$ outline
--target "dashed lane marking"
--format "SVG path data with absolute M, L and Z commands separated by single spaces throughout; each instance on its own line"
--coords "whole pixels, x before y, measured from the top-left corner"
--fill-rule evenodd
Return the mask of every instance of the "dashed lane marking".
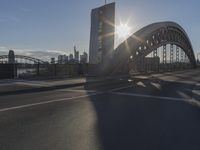
M 98 91 L 92 90 L 86 90 L 72 89 L 60 89 L 62 90 L 57 90 L 55 91 L 66 92 L 74 92 L 87 93 L 88 92 L 89 93 L 93 93 Z
M 97 92 L 95 93 L 84 95 L 82 95 L 80 96 L 67 98 L 59 99 L 52 100 L 41 102 L 28 104 L 17 106 L 5 108 L 0 109 L 0 112 L 3 112 L 13 110 L 21 109 L 30 107 L 34 106 L 47 104 L 52 103 L 64 101 L 69 101 L 77 99 L 76 102 L 77 101 L 81 101 L 79 100 L 78 99 L 87 97 L 92 96 L 99 95 L 103 93 L 101 92 Z

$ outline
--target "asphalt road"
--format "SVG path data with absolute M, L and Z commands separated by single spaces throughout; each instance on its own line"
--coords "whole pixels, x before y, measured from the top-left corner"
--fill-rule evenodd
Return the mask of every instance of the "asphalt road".
M 8 95 L 0 96 L 0 150 L 130 150 L 134 149 L 139 150 L 200 150 L 200 70 L 195 71 L 161 74 L 146 77 L 146 76 L 136 78 L 122 79 L 116 79 L 112 81 L 93 84 L 71 88 L 50 90 L 51 91 L 36 92 L 24 94 Z

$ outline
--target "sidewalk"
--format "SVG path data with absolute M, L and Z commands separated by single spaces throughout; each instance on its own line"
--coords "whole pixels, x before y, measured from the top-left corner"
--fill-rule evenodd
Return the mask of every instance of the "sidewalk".
M 149 79 L 154 80 L 152 79 L 165 80 L 172 80 L 172 79 L 180 82 L 184 81 L 191 80 L 187 78 L 187 74 L 196 74 L 193 77 L 194 82 L 200 81 L 199 75 L 200 73 L 200 69 L 195 69 L 197 70 L 178 71 L 161 73 L 156 73 L 141 75 L 143 74 L 133 75 L 121 75 L 113 77 L 113 76 L 97 78 L 95 77 L 89 77 L 69 78 L 61 78 L 47 79 L 43 79 L 37 80 L 39 79 L 26 80 L 18 79 L 0 80 L 0 96 L 2 96 L 14 94 L 20 94 L 34 92 L 40 92 L 49 90 L 53 90 L 66 88 L 78 86 L 82 86 L 86 84 L 90 84 L 101 83 L 106 81 L 110 81 L 118 79 L 119 80 L 124 79 L 128 79 L 129 77 L 134 80 L 144 80 Z
M 118 76 L 116 77 L 107 77 L 99 78 L 91 77 L 85 78 L 87 77 L 75 78 L 57 79 L 38 80 L 28 80 L 14 79 L 0 80 L 0 96 L 2 96 L 14 94 L 19 94 L 33 92 L 40 92 L 44 91 L 51 90 L 66 88 L 78 86 L 82 86 L 86 84 L 91 84 L 99 82 L 107 81 L 116 79 L 117 78 L 123 78 L 126 76 Z

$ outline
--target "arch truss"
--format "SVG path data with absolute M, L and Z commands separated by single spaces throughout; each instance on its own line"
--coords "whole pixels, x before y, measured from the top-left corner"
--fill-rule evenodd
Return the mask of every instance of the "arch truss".
M 19 55 L 15 55 L 15 61 L 16 59 L 25 60 L 26 64 L 28 62 L 33 62 L 35 64 L 45 64 L 46 62 L 39 59 L 27 56 Z M 8 55 L 0 55 L 0 60 L 3 60 L 1 61 L 0 62 L 4 62 L 2 61 L 6 59 L 7 61 L 8 59 Z M 20 63 L 19 61 L 18 63 Z
M 154 71 L 161 70 L 170 70 L 183 69 L 187 67 L 195 67 L 196 63 L 193 49 L 190 40 L 188 36 L 182 27 L 176 23 L 172 22 L 161 22 L 159 23 L 155 23 L 147 26 L 138 31 L 130 37 L 117 47 L 113 54 L 112 65 L 116 66 L 112 70 L 112 72 L 126 72 L 131 70 L 138 71 L 146 71 L 150 70 Z

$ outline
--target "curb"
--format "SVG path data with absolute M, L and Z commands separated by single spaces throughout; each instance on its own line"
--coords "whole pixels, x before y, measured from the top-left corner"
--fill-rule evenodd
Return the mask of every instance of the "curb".
M 74 87 L 81 86 L 88 84 L 92 84 L 101 83 L 104 81 L 111 81 L 117 79 L 115 78 L 110 78 L 106 79 L 102 79 L 94 81 L 83 82 L 75 83 L 68 84 L 56 85 L 49 86 L 39 87 L 25 89 L 21 89 L 13 91 L 10 91 L 0 92 L 0 96 L 12 95 L 21 94 L 35 93 L 39 92 L 43 92 L 53 90 L 57 90 L 61 89 Z
M 85 82 L 80 82 L 82 83 L 68 84 L 64 85 L 60 85 L 45 87 L 41 87 L 33 88 L 18 90 L 12 91 L 0 92 L 0 96 L 12 95 L 21 94 L 35 93 L 39 92 L 43 92 L 53 90 L 67 88 L 79 86 L 81 86 L 87 83 Z

